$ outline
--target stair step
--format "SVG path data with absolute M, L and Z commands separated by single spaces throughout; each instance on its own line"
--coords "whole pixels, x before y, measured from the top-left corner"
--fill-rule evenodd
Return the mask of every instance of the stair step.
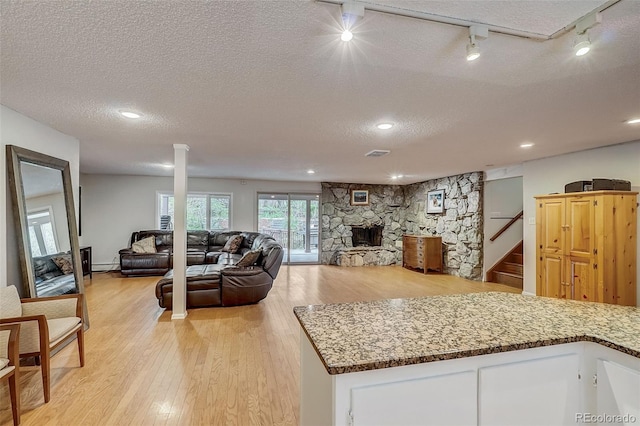
M 521 264 L 510 262 L 504 262 L 498 267 L 498 271 L 503 272 L 505 272 L 515 274 L 522 276 L 523 272 L 523 265 Z
M 509 256 L 508 261 L 510 262 L 519 264 L 523 264 L 523 254 L 519 253 L 513 253 Z
M 493 271 L 493 282 L 508 285 L 516 288 L 523 289 L 523 279 L 522 275 L 515 274 L 507 272 Z

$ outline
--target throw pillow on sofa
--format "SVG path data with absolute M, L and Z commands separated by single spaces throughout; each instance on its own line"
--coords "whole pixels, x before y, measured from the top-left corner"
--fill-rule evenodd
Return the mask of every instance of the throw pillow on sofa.
M 66 254 L 51 258 L 53 261 L 58 267 L 62 272 L 65 275 L 73 273 L 73 266 L 72 264 L 70 255 Z
M 155 237 L 151 236 L 138 241 L 132 244 L 132 250 L 136 253 L 155 253 L 157 252 L 155 244 Z
M 236 266 L 241 267 L 247 267 L 253 265 L 255 265 L 262 253 L 262 252 L 261 248 L 257 250 L 250 251 L 246 253 L 245 253 L 241 259 L 236 263 Z
M 237 252 L 238 251 L 243 240 L 243 236 L 239 235 L 236 235 L 229 238 L 229 239 L 221 250 L 223 252 L 227 252 L 233 254 Z

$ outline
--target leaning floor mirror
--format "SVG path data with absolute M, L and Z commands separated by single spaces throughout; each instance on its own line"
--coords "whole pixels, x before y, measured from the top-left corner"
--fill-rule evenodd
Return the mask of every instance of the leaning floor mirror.
M 84 287 L 72 186 L 69 162 L 40 153 L 12 145 L 6 145 L 8 178 L 12 200 L 23 286 L 23 294 L 27 297 L 40 297 L 79 293 L 84 293 Z M 85 300 L 83 308 L 85 326 L 89 324 L 87 309 Z

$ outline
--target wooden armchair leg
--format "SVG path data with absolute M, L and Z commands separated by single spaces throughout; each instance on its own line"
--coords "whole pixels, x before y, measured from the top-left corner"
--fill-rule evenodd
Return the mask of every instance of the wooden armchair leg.
M 48 403 L 50 400 L 50 352 L 48 347 L 45 347 L 45 353 L 41 354 L 42 361 L 41 364 L 42 364 L 41 368 L 43 385 L 44 397 L 45 403 Z
M 78 346 L 79 355 L 80 361 L 80 367 L 84 367 L 85 360 L 84 353 L 84 331 L 82 327 L 81 327 L 77 334 Z
M 17 366 L 14 372 L 8 379 L 10 395 L 12 409 L 13 421 L 14 426 L 18 426 L 20 423 L 20 389 L 19 372 Z

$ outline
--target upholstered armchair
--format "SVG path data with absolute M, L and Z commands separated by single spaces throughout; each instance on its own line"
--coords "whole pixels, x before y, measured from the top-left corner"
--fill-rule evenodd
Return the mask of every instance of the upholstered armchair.
M 82 294 L 76 294 L 25 299 L 20 299 L 17 290 L 14 286 L 0 288 L 0 324 L 20 324 L 19 349 L 19 358 L 35 356 L 40 360 L 41 365 L 44 397 L 45 403 L 50 401 L 50 363 L 51 351 L 63 343 L 75 334 L 77 338 L 80 363 L 80 367 L 84 366 L 84 327 L 82 313 Z
M 8 380 L 14 426 L 20 425 L 20 388 L 19 371 L 18 367 L 19 361 L 18 346 L 19 330 L 20 326 L 16 324 L 0 326 L 0 380 L 4 381 Z

